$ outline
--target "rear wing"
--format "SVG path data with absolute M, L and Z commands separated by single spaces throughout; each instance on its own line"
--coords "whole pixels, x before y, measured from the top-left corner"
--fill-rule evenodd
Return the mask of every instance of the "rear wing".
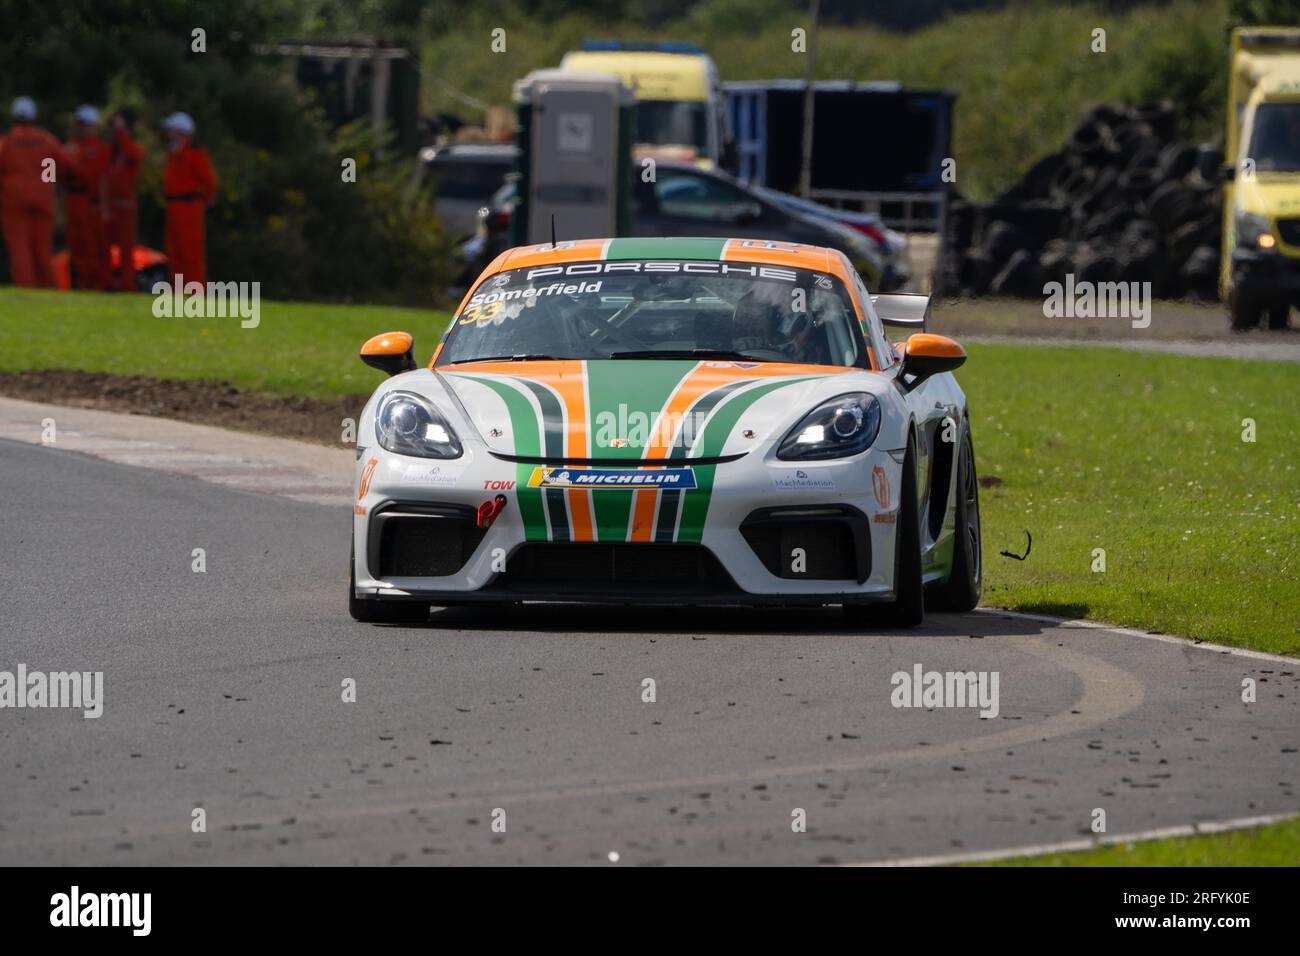
M 871 300 L 876 313 L 885 326 L 904 328 L 914 332 L 924 332 L 927 327 L 931 311 L 931 297 L 924 294 L 895 293 L 872 295 Z

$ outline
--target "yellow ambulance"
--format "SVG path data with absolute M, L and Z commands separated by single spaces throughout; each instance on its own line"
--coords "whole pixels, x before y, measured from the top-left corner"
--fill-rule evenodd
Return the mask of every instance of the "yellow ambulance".
M 609 74 L 619 77 L 635 94 L 637 101 L 634 146 L 667 149 L 675 156 L 691 158 L 702 166 L 726 165 L 731 142 L 722 87 L 715 64 L 701 49 L 685 42 L 630 42 L 607 40 L 585 40 L 579 50 L 566 54 L 559 65 L 562 70 Z
M 1235 29 L 1232 36 L 1227 129 L 1224 154 L 1203 162 L 1203 171 L 1216 160 L 1226 161 L 1219 171 L 1225 182 L 1220 292 L 1229 305 L 1232 328 L 1247 329 L 1258 325 L 1262 316 L 1270 328 L 1286 328 L 1292 305 L 1300 304 L 1300 28 L 1252 27 Z

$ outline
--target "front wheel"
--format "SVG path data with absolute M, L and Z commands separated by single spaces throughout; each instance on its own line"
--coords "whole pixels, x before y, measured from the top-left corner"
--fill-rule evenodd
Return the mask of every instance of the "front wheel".
M 982 541 L 979 508 L 977 475 L 971 438 L 968 431 L 964 437 L 958 461 L 956 487 L 954 555 L 949 579 L 941 584 L 931 586 L 927 594 L 927 602 L 942 610 L 963 612 L 973 609 L 978 603 L 982 589 Z
M 1245 331 L 1256 327 L 1259 323 L 1262 305 L 1256 296 L 1233 290 L 1229 296 L 1230 325 L 1233 331 Z
M 895 600 L 887 605 L 844 605 L 845 618 L 851 626 L 876 627 L 912 627 L 920 625 L 924 620 L 925 598 L 922 575 L 916 470 L 914 447 L 909 444 L 903 466 L 897 532 L 894 582 Z

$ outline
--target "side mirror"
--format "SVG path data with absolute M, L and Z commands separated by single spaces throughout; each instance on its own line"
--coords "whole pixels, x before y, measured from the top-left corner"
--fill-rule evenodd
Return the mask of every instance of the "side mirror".
M 927 378 L 939 373 L 952 371 L 964 364 L 967 356 L 962 346 L 949 337 L 932 333 L 918 333 L 909 337 L 904 344 L 904 355 L 900 375 L 911 380 L 904 384 L 908 391 L 916 387 Z
M 1202 180 L 1212 185 L 1224 178 L 1224 157 L 1222 151 L 1208 145 L 1201 145 L 1197 152 L 1197 164 L 1198 172 Z
M 390 376 L 415 369 L 416 365 L 413 352 L 413 337 L 407 332 L 398 331 L 382 333 L 367 340 L 360 349 L 360 358 L 364 363 L 386 373 Z

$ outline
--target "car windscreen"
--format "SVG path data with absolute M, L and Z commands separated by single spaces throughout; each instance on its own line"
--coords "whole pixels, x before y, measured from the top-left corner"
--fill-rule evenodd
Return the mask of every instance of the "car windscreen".
M 1254 161 L 1257 172 L 1291 172 L 1300 171 L 1300 102 L 1261 104 L 1256 110 L 1248 155 Z
M 741 262 L 644 260 L 571 263 L 504 271 L 480 284 L 457 316 L 436 364 L 441 365 L 486 360 L 712 358 L 738 361 L 803 363 L 842 366 L 867 365 L 861 327 L 848 292 L 836 276 L 809 270 Z
M 450 159 L 445 161 L 435 161 L 427 166 L 435 184 L 435 195 L 441 199 L 467 199 L 487 202 L 501 187 L 512 167 L 510 159 L 497 160 Z
M 642 100 L 636 104 L 636 143 L 657 145 L 680 145 L 693 146 L 702 151 L 707 148 L 707 108 L 704 102 L 660 100 Z

